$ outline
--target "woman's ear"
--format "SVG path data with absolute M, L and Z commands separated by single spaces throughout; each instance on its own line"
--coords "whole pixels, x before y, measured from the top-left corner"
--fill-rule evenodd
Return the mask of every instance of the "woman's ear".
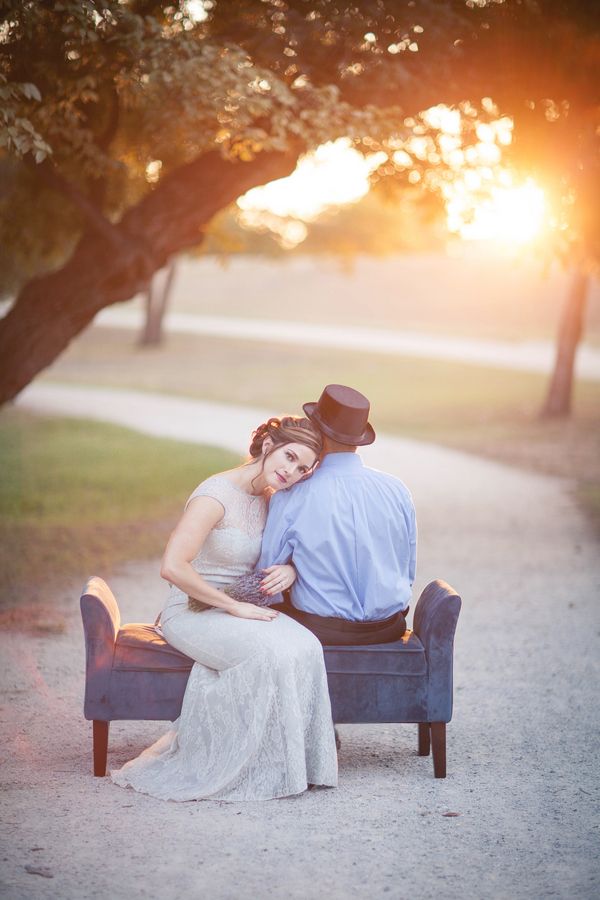
M 264 455 L 270 451 L 273 447 L 273 442 L 270 437 L 266 437 L 263 442 L 262 447 L 262 454 Z

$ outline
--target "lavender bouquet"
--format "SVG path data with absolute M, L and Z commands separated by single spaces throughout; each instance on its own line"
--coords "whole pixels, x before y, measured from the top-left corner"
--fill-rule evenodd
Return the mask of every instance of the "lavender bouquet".
M 238 577 L 230 584 L 223 588 L 224 593 L 236 601 L 253 603 L 258 606 L 265 607 L 277 602 L 276 596 L 271 597 L 260 590 L 261 583 L 265 575 L 264 570 L 257 570 L 255 571 Z

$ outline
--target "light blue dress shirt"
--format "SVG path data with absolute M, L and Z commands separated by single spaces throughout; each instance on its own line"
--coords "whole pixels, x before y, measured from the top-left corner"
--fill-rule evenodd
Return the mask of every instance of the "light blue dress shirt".
M 416 565 L 416 528 L 415 511 L 410 493 L 401 481 L 390 475 L 365 466 L 354 451 L 326 455 L 316 471 L 308 480 L 272 495 L 258 567 L 292 561 L 299 575 L 292 588 L 292 602 L 297 609 L 323 616 L 331 616 L 357 621 L 381 620 L 409 606 Z

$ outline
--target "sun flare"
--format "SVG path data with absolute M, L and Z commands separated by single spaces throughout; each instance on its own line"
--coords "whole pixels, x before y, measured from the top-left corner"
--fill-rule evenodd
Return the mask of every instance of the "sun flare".
M 534 240 L 541 234 L 546 218 L 547 212 L 544 192 L 533 180 L 529 179 L 521 185 L 505 184 L 491 184 L 484 198 L 474 198 L 467 187 L 460 181 L 452 185 L 446 198 L 447 224 L 449 230 L 459 234 L 464 240 L 497 241 L 502 243 L 523 244 Z
M 476 143 L 464 147 L 461 135 L 461 114 L 459 110 L 437 105 L 422 116 L 438 133 L 438 143 L 432 152 L 431 137 L 415 135 L 404 144 L 405 148 L 389 153 L 397 167 L 411 169 L 412 157 L 422 160 L 442 159 L 452 173 L 452 178 L 430 179 L 445 200 L 447 230 L 466 241 L 485 241 L 516 245 L 532 242 L 542 233 L 548 212 L 544 191 L 532 179 L 517 184 L 512 172 L 501 164 L 501 148 L 512 141 L 512 120 L 505 116 L 490 122 L 476 124 Z M 290 176 L 253 189 L 238 199 L 238 217 L 243 226 L 254 230 L 274 232 L 284 247 L 293 249 L 307 237 L 307 226 L 326 210 L 357 202 L 369 192 L 371 173 L 389 157 L 382 152 L 363 155 L 352 147 L 349 139 L 343 138 L 323 145 L 301 159 L 296 169 Z M 422 180 L 419 171 L 408 171 L 408 181 L 414 184 Z
M 238 199 L 238 206 L 243 210 L 265 210 L 282 217 L 292 217 L 312 222 L 326 208 L 355 202 L 365 196 L 369 189 L 369 175 L 386 154 L 372 154 L 366 157 L 350 146 L 350 140 L 343 138 L 323 145 L 301 159 L 295 171 L 288 177 L 271 182 L 265 186 L 254 188 Z

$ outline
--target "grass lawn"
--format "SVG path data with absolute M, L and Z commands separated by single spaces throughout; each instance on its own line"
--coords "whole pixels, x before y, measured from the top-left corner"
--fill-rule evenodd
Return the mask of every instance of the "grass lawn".
M 450 446 L 535 471 L 572 478 L 576 481 L 579 499 L 596 523 L 600 523 L 600 383 L 584 381 L 576 385 L 573 417 L 568 421 L 540 421 L 538 414 L 547 385 L 547 376 L 443 361 L 416 359 L 316 348 L 172 335 L 162 347 L 142 350 L 134 345 L 135 336 L 123 331 L 91 328 L 70 347 L 44 377 L 60 381 L 149 390 L 229 403 L 261 406 L 274 412 L 300 412 L 302 402 L 317 399 L 324 384 L 332 382 L 350 383 L 371 397 L 373 422 L 379 430 Z
M 35 609 L 50 630 L 60 626 L 60 611 L 51 609 L 51 590 L 64 579 L 77 577 L 82 585 L 90 574 L 108 575 L 115 564 L 130 559 L 159 556 L 189 494 L 207 476 L 240 461 L 227 451 L 143 436 L 116 426 L 73 420 L 34 417 L 8 408 L 0 414 L 0 451 L 4 468 L 0 489 L 0 620 L 4 625 L 21 624 Z

